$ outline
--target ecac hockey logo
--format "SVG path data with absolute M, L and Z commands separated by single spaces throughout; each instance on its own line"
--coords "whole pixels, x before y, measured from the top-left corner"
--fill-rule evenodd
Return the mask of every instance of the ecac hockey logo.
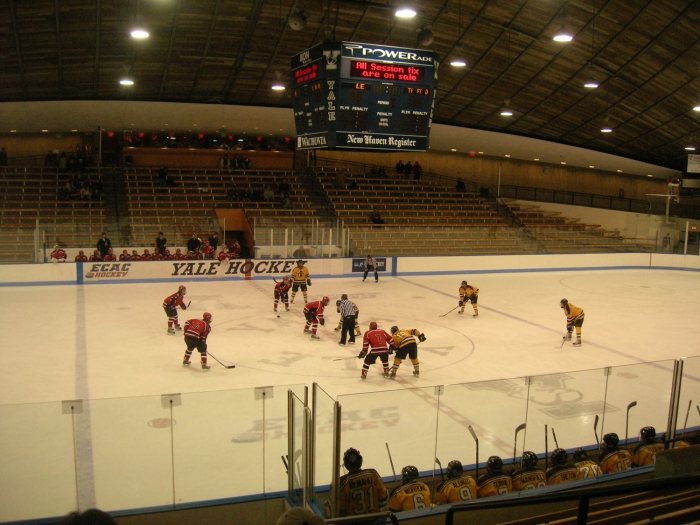
M 131 267 L 131 263 L 118 263 L 110 263 L 92 264 L 86 273 L 84 277 L 88 279 L 99 278 L 121 278 L 126 277 Z

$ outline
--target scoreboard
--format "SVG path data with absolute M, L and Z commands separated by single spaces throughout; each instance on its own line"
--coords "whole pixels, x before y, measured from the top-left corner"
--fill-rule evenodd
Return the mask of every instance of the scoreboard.
M 439 63 L 437 54 L 431 51 L 349 42 L 324 42 L 292 57 L 291 71 L 293 107 L 297 134 L 297 149 L 356 149 L 378 151 L 426 151 L 432 121 Z

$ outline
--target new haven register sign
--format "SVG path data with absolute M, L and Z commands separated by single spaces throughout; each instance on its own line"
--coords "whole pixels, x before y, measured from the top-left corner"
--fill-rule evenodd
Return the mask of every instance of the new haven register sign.
M 426 151 L 432 121 L 439 63 L 437 54 L 431 51 L 349 42 L 325 42 L 292 57 L 291 69 L 293 106 L 297 133 L 297 149 L 349 149 L 399 151 Z

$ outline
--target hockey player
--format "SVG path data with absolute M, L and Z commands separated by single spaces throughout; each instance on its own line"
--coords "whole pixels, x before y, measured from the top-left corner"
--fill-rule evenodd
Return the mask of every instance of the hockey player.
M 363 277 L 362 282 L 366 282 L 365 281 L 369 272 L 373 271 L 375 279 L 375 283 L 379 282 L 378 281 L 378 273 L 376 261 L 370 256 L 372 255 L 368 255 L 364 263 L 365 268 Z
M 476 482 L 472 476 L 463 476 L 463 467 L 460 461 L 454 460 L 448 463 L 446 474 L 448 479 L 440 485 L 436 494 L 436 500 L 438 504 L 455 503 L 460 503 L 464 501 L 468 501 L 475 500 L 477 496 L 477 487 Z
M 586 450 L 582 448 L 579 448 L 574 451 L 573 456 L 575 462 L 574 466 L 577 470 L 577 479 L 584 479 L 594 477 L 602 474 L 600 467 L 595 461 L 588 459 Z
M 122 253 L 119 257 L 119 261 L 122 262 L 130 261 L 132 259 L 125 248 Z
M 102 261 L 102 257 L 97 249 L 95 249 L 89 259 L 90 262 L 97 262 Z
M 78 255 L 75 258 L 75 262 L 86 262 L 89 260 L 88 259 L 83 250 L 80 250 Z
M 210 366 L 207 363 L 207 345 L 206 341 L 211 329 L 210 325 L 213 319 L 211 313 L 205 312 L 201 319 L 192 319 L 185 322 L 185 332 L 184 339 L 187 346 L 183 362 L 183 366 L 189 366 L 190 362 L 190 358 L 195 348 L 200 352 L 201 366 L 203 370 L 209 370 Z
M 108 261 L 106 262 L 113 261 L 117 261 L 117 257 L 114 253 L 112 248 L 109 248 L 107 254 L 103 257 L 103 261 Z
M 634 454 L 632 460 L 632 467 L 637 467 L 656 464 L 655 463 L 656 454 L 664 449 L 664 444 L 656 441 L 656 431 L 654 427 L 650 426 L 646 426 L 641 429 L 639 435 L 639 443 L 634 450 Z
M 573 344 L 573 346 L 581 346 L 582 342 L 581 337 L 582 325 L 584 321 L 585 315 L 582 309 L 568 302 L 566 298 L 560 301 L 560 306 L 563 310 L 567 318 L 566 330 L 567 329 L 566 339 L 568 340 L 572 339 L 572 333 L 575 326 L 577 339 Z
M 600 468 L 603 474 L 607 474 L 632 469 L 632 458 L 630 453 L 626 450 L 622 449 L 618 446 L 619 438 L 616 433 L 608 433 L 603 436 L 604 447 L 600 453 L 599 462 Z
M 175 258 L 174 256 L 169 249 L 166 248 L 163 256 L 163 260 L 174 260 Z
M 66 252 L 61 248 L 57 245 L 55 245 L 54 250 L 51 252 L 50 257 L 51 262 L 55 263 L 62 262 L 66 262 L 67 256 Z
M 188 257 L 184 254 L 182 254 L 182 252 L 180 248 L 178 248 L 177 247 L 176 252 L 174 255 L 174 260 L 186 260 L 187 258 Z
M 307 295 L 307 285 L 311 287 L 311 281 L 308 269 L 304 267 L 305 261 L 301 260 L 296 260 L 297 267 L 292 270 L 292 291 L 290 303 L 293 303 L 296 294 L 299 288 L 301 288 L 305 304 L 308 300 Z
M 503 466 L 503 460 L 498 456 L 491 456 L 487 461 L 487 473 L 481 476 L 477 482 L 477 497 L 480 498 L 505 494 L 512 492 L 512 481 L 510 476 L 502 472 Z
M 430 491 L 426 484 L 417 480 L 419 475 L 418 469 L 414 466 L 409 465 L 402 468 L 402 476 L 401 485 L 393 491 L 389 499 L 389 510 L 395 512 L 405 511 L 425 508 L 432 506 L 431 502 Z
M 274 291 L 274 304 L 273 309 L 276 314 L 277 312 L 278 304 L 281 299 L 284 303 L 286 311 L 289 311 L 289 303 L 288 292 L 291 287 L 291 283 L 287 275 L 285 275 L 280 282 L 275 281 L 276 283 Z
M 132 255 L 131 253 L 130 260 L 133 261 L 140 261 L 141 259 L 141 257 L 136 249 L 132 250 Z
M 519 491 L 540 488 L 546 486 L 546 475 L 544 471 L 538 467 L 538 457 L 533 451 L 524 451 L 521 460 L 521 469 L 515 471 L 511 474 L 512 482 L 512 491 Z
M 143 253 L 140 258 L 141 261 L 149 261 L 153 260 L 151 255 L 148 249 L 144 249 Z
M 343 464 L 348 471 L 348 473 L 340 477 L 339 488 L 338 517 L 354 516 L 379 512 L 387 502 L 388 494 L 381 477 L 375 469 L 361 469 L 363 460 L 359 451 L 351 447 L 343 454 Z M 326 501 L 326 514 L 331 515 L 330 502 Z
M 578 469 L 568 465 L 568 455 L 565 449 L 560 448 L 556 448 L 552 453 L 550 457 L 553 465 L 546 473 L 546 485 L 554 485 L 575 480 L 577 479 Z
M 383 366 L 383 377 L 389 378 L 389 368 L 388 357 L 390 353 L 390 348 L 394 343 L 393 337 L 385 331 L 378 328 L 377 323 L 373 321 L 369 323 L 369 330 L 363 336 L 363 347 L 358 357 L 364 360 L 361 378 L 366 381 L 369 367 L 376 362 L 376 358 L 379 357 Z
M 222 250 L 218 255 L 217 257 L 219 261 L 223 261 L 228 260 L 232 257 L 229 251 L 228 246 L 224 245 L 223 244 Z
M 155 248 L 151 256 L 151 260 L 155 261 L 159 261 L 164 260 L 165 255 L 160 253 L 158 249 L 159 248 Z
M 342 330 L 339 345 L 345 346 L 347 340 L 351 344 L 355 344 L 355 331 L 358 321 L 358 309 L 354 302 L 349 300 L 347 294 L 342 294 L 341 300 L 336 303 L 338 313 L 340 313 L 341 318 L 340 325 Z
M 478 316 L 478 307 L 477 305 L 479 288 L 467 284 L 467 281 L 462 281 L 459 291 L 459 306 L 462 308 L 458 311 L 459 315 L 464 313 L 465 305 L 469 302 L 471 302 L 474 312 L 473 316 L 476 317 Z
M 204 259 L 214 259 L 215 250 L 216 249 L 211 246 L 209 241 L 205 240 L 203 243 L 202 251 Z
M 175 329 L 180 330 L 182 329 L 178 322 L 178 317 L 177 308 L 178 306 L 185 310 L 188 308 L 184 303 L 184 296 L 187 292 L 185 285 L 180 285 L 177 292 L 167 297 L 166 298 L 163 303 L 163 307 L 168 318 L 168 328 L 167 333 L 171 335 L 175 335 Z
M 396 353 L 390 375 L 390 379 L 395 379 L 397 371 L 402 361 L 408 356 L 412 363 L 414 368 L 413 375 L 419 378 L 419 361 L 417 357 L 417 345 L 418 341 L 422 342 L 426 340 L 426 336 L 416 329 L 400 329 L 396 326 L 391 326 L 391 333 L 394 340 L 393 346 L 396 350 Z
M 306 325 L 304 329 L 304 333 L 308 333 L 311 332 L 311 338 L 317 340 L 321 338 L 316 335 L 317 329 L 319 322 L 322 327 L 325 323 L 324 316 L 324 308 L 329 304 L 330 300 L 326 295 L 319 301 L 310 302 L 306 304 L 303 311 L 306 319 Z

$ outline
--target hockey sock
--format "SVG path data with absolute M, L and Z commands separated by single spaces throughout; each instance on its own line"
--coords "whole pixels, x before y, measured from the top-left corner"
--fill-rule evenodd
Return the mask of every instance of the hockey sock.
M 277 310 L 278 305 L 278 301 L 276 298 L 274 301 L 274 310 Z
M 400 365 L 403 359 L 395 358 L 394 359 L 393 367 L 392 368 L 394 372 L 396 372 Z
M 475 305 L 473 308 L 475 314 L 478 314 L 478 309 Z
M 307 293 L 303 293 L 303 295 L 305 303 L 308 303 Z
M 191 350 L 187 350 L 185 353 L 185 357 L 184 355 L 185 360 L 189 361 L 192 354 L 192 352 Z
M 168 328 L 173 328 L 173 322 L 174 321 L 170 320 L 168 322 Z
M 369 369 L 369 365 L 364 363 L 362 371 L 362 376 L 367 376 L 368 371 Z
M 293 303 L 294 297 L 295 299 L 296 292 L 293 291 L 291 295 L 291 300 Z
M 580 327 L 576 327 L 576 331 L 577 341 L 581 341 L 581 329 Z
M 411 361 L 413 365 L 415 371 L 419 371 L 419 360 L 417 359 L 411 359 Z
M 206 352 L 202 352 L 200 355 L 201 359 L 201 363 L 202 365 L 206 365 L 207 363 L 207 354 Z

